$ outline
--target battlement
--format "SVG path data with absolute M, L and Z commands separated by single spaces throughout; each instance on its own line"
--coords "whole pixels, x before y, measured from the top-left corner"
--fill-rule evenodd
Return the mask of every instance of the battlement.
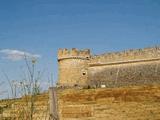
M 120 62 L 135 61 L 147 60 L 158 59 L 160 58 L 160 46 L 155 46 L 157 47 L 153 47 L 141 49 L 128 50 L 119 52 L 107 53 L 100 55 L 96 56 L 92 56 L 91 63 L 92 64 L 102 63 L 106 63 L 109 64 L 107 63 Z
M 59 49 L 58 52 L 58 60 L 65 59 L 74 58 L 89 59 L 91 55 L 90 52 L 90 50 L 89 49 L 79 50 L 75 48 L 69 49 L 65 49 L 67 48 L 63 49 Z
M 160 84 L 160 46 L 155 46 L 157 47 L 153 47 L 141 49 L 127 50 L 119 52 L 107 53 L 99 55 L 92 55 L 90 54 L 90 50 L 79 50 L 75 48 L 70 49 L 72 50 L 65 49 L 61 49 L 58 51 L 59 73 L 59 84 L 62 85 L 73 86 L 76 84 L 84 86 L 87 85 L 97 85 L 104 84 L 109 87 L 135 85 L 153 84 L 154 83 Z

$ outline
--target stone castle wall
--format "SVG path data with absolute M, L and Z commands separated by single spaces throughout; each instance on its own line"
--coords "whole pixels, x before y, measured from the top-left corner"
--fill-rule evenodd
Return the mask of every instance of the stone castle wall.
M 98 85 L 100 84 L 104 84 L 108 87 L 115 87 L 124 86 L 149 84 L 160 83 L 160 47 L 155 47 L 153 48 L 147 48 L 143 49 L 131 50 L 121 52 L 113 53 L 109 53 L 97 56 L 93 56 L 89 63 L 88 76 L 89 84 L 93 85 L 94 84 Z
M 89 51 L 90 50 L 79 51 L 76 49 L 69 50 L 65 49 L 63 50 L 59 50 L 58 56 L 59 66 L 59 83 L 62 85 L 67 84 L 72 86 L 76 84 L 81 85 L 91 85 L 101 86 L 99 85 L 104 84 L 108 87 L 112 87 L 134 85 L 149 84 L 160 83 L 160 47 L 156 47 L 152 48 L 149 48 L 132 50 L 122 51 L 123 52 L 108 53 L 100 55 L 91 55 Z
M 88 77 L 87 74 L 88 64 L 90 56 L 90 50 L 78 50 L 74 48 L 72 50 L 64 49 L 60 49 L 58 53 L 58 57 L 59 71 L 59 76 L 58 74 L 59 80 L 59 84 L 65 86 L 83 85 L 85 85 Z
M 125 86 L 138 85 L 151 84 L 155 84 L 159 83 L 160 85 L 160 61 L 149 62 L 135 63 L 122 64 L 105 66 L 98 66 L 90 67 L 89 70 L 89 80 L 87 84 L 101 86 L 99 85 L 104 84 L 108 87 L 116 87 Z

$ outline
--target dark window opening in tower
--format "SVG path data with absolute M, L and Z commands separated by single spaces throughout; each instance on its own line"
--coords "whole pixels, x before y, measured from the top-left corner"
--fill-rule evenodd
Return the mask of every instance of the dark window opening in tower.
M 86 75 L 85 71 L 84 73 L 83 71 L 82 75 Z

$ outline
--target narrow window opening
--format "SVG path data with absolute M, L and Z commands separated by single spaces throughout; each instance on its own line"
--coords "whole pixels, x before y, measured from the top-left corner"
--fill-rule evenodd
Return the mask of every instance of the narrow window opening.
M 86 75 L 85 71 L 84 73 L 83 71 L 82 75 Z

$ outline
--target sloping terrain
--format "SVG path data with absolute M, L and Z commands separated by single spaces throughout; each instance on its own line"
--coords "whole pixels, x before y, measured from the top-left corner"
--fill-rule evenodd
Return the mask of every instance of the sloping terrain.
M 148 86 L 131 87 L 115 88 L 91 89 L 85 89 L 81 90 L 75 89 L 71 89 L 60 91 L 59 90 L 58 96 L 59 114 L 60 120 L 160 120 L 160 87 L 159 85 L 153 86 Z
M 29 113 L 33 113 L 33 116 L 34 120 L 48 120 L 49 114 L 49 97 L 47 93 L 39 95 L 38 95 L 34 97 L 34 101 L 33 102 L 30 102 L 30 98 L 28 97 L 24 97 L 16 99 L 2 100 L 0 102 L 0 120 L 28 120 L 28 116 L 29 118 L 31 114 Z M 29 107 L 31 103 L 33 103 L 33 109 L 32 109 Z M 30 111 L 34 110 L 33 111 L 33 112 Z
M 87 89 L 66 89 L 62 90 L 62 89 L 58 90 L 58 108 L 59 116 L 60 120 L 160 120 L 160 85 L 150 85 L 146 86 L 123 87 L 119 88 L 109 88 Z M 13 118 L 17 120 L 29 120 L 23 116 L 30 115 L 27 113 L 29 102 L 26 102 L 25 96 L 24 98 L 8 100 L 0 100 L 0 120 L 13 120 Z M 49 101 L 48 94 L 43 94 L 35 97 L 34 108 L 33 116 L 34 120 L 49 120 L 49 111 L 48 107 Z

